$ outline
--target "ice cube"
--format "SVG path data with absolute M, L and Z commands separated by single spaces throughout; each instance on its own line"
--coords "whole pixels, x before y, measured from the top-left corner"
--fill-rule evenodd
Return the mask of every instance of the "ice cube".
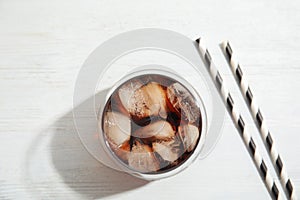
M 145 85 L 138 81 L 132 81 L 122 86 L 119 90 L 119 96 L 122 103 L 129 113 L 133 116 L 139 118 L 143 118 L 148 117 L 152 115 L 160 116 L 163 118 L 167 118 L 166 97 L 166 93 L 162 86 L 155 82 L 151 82 Z
M 127 110 L 123 105 L 117 92 L 114 92 L 111 96 L 110 100 L 109 98 L 109 103 L 110 103 L 107 109 L 109 109 L 111 111 L 115 112 L 119 112 L 125 115 L 130 116 Z
M 141 144 L 140 142 L 136 141 L 132 148 L 132 149 L 129 155 L 128 156 L 128 163 L 130 167 L 141 172 L 155 172 L 159 170 L 159 162 L 152 151 L 152 149 L 147 145 Z
M 118 146 L 122 145 L 125 142 L 129 141 L 131 133 L 131 122 L 129 117 L 120 113 L 114 112 L 106 112 L 104 118 L 104 123 L 103 121 L 104 128 L 104 132 L 106 135 L 109 142 L 114 144 Z
M 167 140 L 175 136 L 175 132 L 172 127 L 171 124 L 166 121 L 161 120 L 152 123 L 146 126 L 140 128 L 133 133 L 133 136 L 140 138 L 146 138 L 155 137 L 155 139 Z
M 195 147 L 198 141 L 199 136 L 200 136 L 198 127 L 195 126 L 190 124 L 183 124 L 178 127 L 178 134 L 183 144 L 185 150 L 190 151 L 192 151 Z
M 137 89 L 141 88 L 143 85 L 143 83 L 141 81 L 137 80 L 130 80 L 130 81 L 121 86 L 118 90 L 118 92 L 119 98 L 121 102 L 127 111 L 129 112 L 132 110 L 134 110 L 134 104 L 132 104 L 132 98 L 133 98 L 135 93 Z
M 196 103 L 195 99 L 187 89 L 179 83 L 174 83 L 167 88 L 167 97 L 169 101 L 177 112 L 180 113 L 182 117 L 186 120 L 191 123 L 197 122 L 199 120 L 200 116 L 200 110 Z
M 109 141 L 108 140 L 110 148 L 113 152 L 114 152 L 116 156 L 122 160 L 123 162 L 127 163 L 128 161 L 128 156 L 130 153 L 130 145 L 129 141 L 125 141 L 125 142 L 118 146 L 116 144 L 112 143 Z
M 183 153 L 180 148 L 180 143 L 174 139 L 172 139 L 168 141 L 159 141 L 155 142 L 152 144 L 153 148 L 153 150 L 159 154 L 164 160 L 172 162 L 178 159 L 181 155 Z

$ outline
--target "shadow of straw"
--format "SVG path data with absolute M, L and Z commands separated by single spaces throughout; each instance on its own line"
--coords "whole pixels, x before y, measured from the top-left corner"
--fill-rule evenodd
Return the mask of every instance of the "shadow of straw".
M 26 173 L 25 178 L 31 195 L 41 199 L 50 197 L 59 198 L 66 198 L 75 197 L 73 191 L 80 195 L 80 199 L 89 199 L 100 198 L 113 195 L 138 188 L 148 183 L 148 182 L 134 177 L 125 173 L 120 172 L 107 167 L 99 162 L 89 154 L 82 144 L 76 130 L 73 120 L 73 113 L 70 111 L 48 127 L 47 129 L 39 134 L 32 143 L 28 150 L 25 160 Z

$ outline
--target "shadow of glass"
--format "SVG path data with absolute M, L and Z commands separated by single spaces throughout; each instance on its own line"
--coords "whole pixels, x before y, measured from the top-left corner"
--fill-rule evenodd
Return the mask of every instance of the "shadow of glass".
M 82 199 L 91 199 L 100 198 L 113 195 L 138 188 L 149 182 L 134 177 L 125 173 L 112 169 L 102 164 L 92 156 L 84 147 L 77 133 L 73 120 L 73 114 L 71 110 L 54 123 L 49 126 L 46 130 L 41 132 L 30 145 L 25 160 L 25 172 L 24 183 L 32 195 L 38 199 L 48 197 L 60 198 L 79 197 Z
M 57 131 L 53 138 L 51 143 L 52 147 L 52 159 L 54 166 L 63 179 L 65 183 L 77 192 L 93 198 L 98 198 L 123 192 L 145 185 L 147 182 L 124 173 L 109 168 L 102 164 L 90 155 L 82 145 L 78 136 L 74 128 L 72 120 L 72 114 L 69 113 L 56 123 Z

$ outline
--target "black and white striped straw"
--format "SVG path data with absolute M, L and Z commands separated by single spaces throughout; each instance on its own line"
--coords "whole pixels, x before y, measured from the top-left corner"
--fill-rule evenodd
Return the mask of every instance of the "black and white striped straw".
M 281 156 L 280 156 L 276 147 L 274 139 L 271 134 L 265 121 L 260 108 L 257 103 L 251 90 L 247 79 L 241 68 L 241 67 L 237 59 L 236 59 L 232 49 L 228 41 L 226 41 L 220 45 L 223 52 L 231 68 L 231 70 L 234 75 L 239 86 L 241 92 L 243 96 L 247 103 L 248 108 L 250 111 L 260 133 L 261 137 L 268 152 L 270 158 L 280 180 L 280 182 L 283 188 L 285 193 L 288 198 L 293 200 L 297 199 L 295 190 L 292 182 L 288 175 L 283 161 Z
M 200 53 L 209 72 L 216 86 L 223 101 L 226 106 L 227 110 L 231 117 L 231 118 L 240 134 L 241 137 L 261 177 L 272 199 L 282 199 L 282 195 L 277 186 L 267 167 L 265 162 L 262 157 L 256 145 L 256 143 L 251 135 L 248 131 L 245 123 L 242 116 L 235 105 L 234 100 L 226 86 L 225 82 L 217 68 L 213 62 L 208 50 L 205 46 L 203 41 L 204 40 L 200 38 L 196 40 Z

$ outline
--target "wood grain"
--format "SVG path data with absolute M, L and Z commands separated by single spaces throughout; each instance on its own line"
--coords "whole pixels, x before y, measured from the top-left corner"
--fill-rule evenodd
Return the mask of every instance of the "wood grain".
M 215 149 L 206 159 L 197 161 L 185 171 L 171 178 L 149 183 L 112 170 L 104 166 L 90 156 L 81 144 L 75 131 L 71 113 L 74 84 L 79 69 L 91 51 L 104 41 L 119 33 L 137 28 L 152 27 L 174 30 L 192 38 L 205 37 L 210 50 L 226 79 L 232 83 L 229 87 L 236 91 L 235 96 L 239 94 L 217 44 L 225 39 L 229 39 L 234 47 L 252 86 L 273 134 L 278 142 L 277 146 L 285 160 L 288 172 L 295 184 L 298 196 L 300 196 L 300 147 L 299 143 L 300 115 L 300 56 L 300 3 L 296 0 L 285 2 L 279 0 L 255 1 L 180 1 L 137 1 L 103 0 L 73 1 L 1 0 L 0 5 L 0 184 L 0 199 L 7 199 L 143 199 L 180 199 L 184 198 L 197 199 L 268 199 L 268 195 L 235 129 L 227 116 L 222 137 Z M 254 125 L 249 131 L 255 131 Z

